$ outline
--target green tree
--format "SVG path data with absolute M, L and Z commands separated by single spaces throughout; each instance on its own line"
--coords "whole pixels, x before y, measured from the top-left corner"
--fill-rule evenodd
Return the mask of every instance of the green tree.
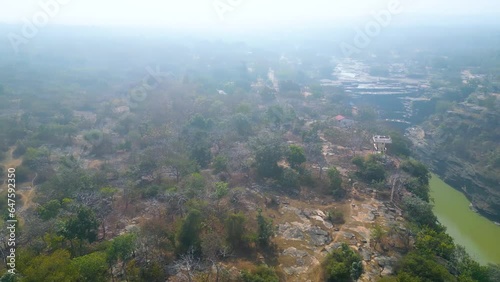
M 217 206 L 219 205 L 219 201 L 227 195 L 229 191 L 228 184 L 229 183 L 223 182 L 216 182 L 215 185 L 215 196 L 217 200 Z
M 199 210 L 193 209 L 189 211 L 186 217 L 183 221 L 177 234 L 177 240 L 176 253 L 180 255 L 185 254 L 188 250 L 192 248 L 195 252 L 195 253 L 199 253 L 201 247 L 200 234 L 201 230 L 202 216 Z
M 330 222 L 338 224 L 344 224 L 345 222 L 344 216 L 343 212 L 335 210 L 331 210 L 327 212 L 327 218 Z
M 429 181 L 431 177 L 431 175 L 429 171 L 425 165 L 417 160 L 410 159 L 402 162 L 400 166 L 402 170 L 406 171 L 414 177 L 415 177 L 419 180 L 421 184 L 429 184 Z
M 20 269 L 20 271 L 23 275 L 23 281 L 32 282 L 46 281 L 65 282 L 78 281 L 78 270 L 72 265 L 69 252 L 65 250 L 60 249 L 49 255 L 40 255 L 33 258 L 26 267 L 25 269 Z
M 44 220 L 48 220 L 54 218 L 58 215 L 59 211 L 61 208 L 61 204 L 59 200 L 52 200 L 47 203 L 41 206 L 37 209 L 37 211 L 40 217 Z
M 363 269 L 361 262 L 361 257 L 355 252 L 346 244 L 342 243 L 340 247 L 332 251 L 327 257 L 324 263 L 325 281 L 351 281 L 356 280 L 362 275 Z
M 50 157 L 49 159 L 50 154 L 48 150 L 46 148 L 42 148 L 38 149 L 29 147 L 24 155 L 22 164 L 27 167 L 33 170 L 36 170 L 50 163 Z
M 427 228 L 423 228 L 417 235 L 415 245 L 416 249 L 424 253 L 435 255 L 439 256 L 446 259 L 450 259 L 454 251 L 455 247 L 453 240 L 449 235 L 444 232 L 438 232 L 435 230 Z
M 107 250 L 107 261 L 111 266 L 117 262 L 121 260 L 121 270 L 125 272 L 126 277 L 126 269 L 125 267 L 127 263 L 132 257 L 135 249 L 136 235 L 134 234 L 125 234 L 117 237 L 112 240 L 111 244 Z
M 392 154 L 400 156 L 407 157 L 411 155 L 411 141 L 398 132 L 393 131 L 388 134 L 391 136 L 392 142 L 393 143 L 388 146 L 388 152 L 392 153 Z
M 398 272 L 398 277 L 405 275 L 411 279 L 401 281 L 411 281 L 415 277 L 419 279 L 418 281 L 431 282 L 442 282 L 455 281 L 455 278 L 449 273 L 447 269 L 436 261 L 434 257 L 420 254 L 416 252 L 411 252 L 402 259 L 399 271 Z
M 252 132 L 252 127 L 248 117 L 245 115 L 241 113 L 237 113 L 234 117 L 233 119 L 233 123 L 237 133 L 241 136 L 245 137 L 249 136 Z
M 369 155 L 368 157 L 364 158 L 357 156 L 352 159 L 352 163 L 356 165 L 358 169 L 356 175 L 365 181 L 370 182 L 379 182 L 384 181 L 386 176 L 384 166 L 380 163 L 379 156 L 375 155 Z
M 488 278 L 489 276 L 489 281 L 500 281 L 500 266 L 499 264 L 493 265 L 495 264 L 488 264 L 487 268 Z
M 20 281 L 19 275 L 18 274 L 8 273 L 10 272 L 5 272 L 0 278 L 0 282 L 16 282 Z
M 497 279 L 488 273 L 488 266 L 483 266 L 471 258 L 469 254 L 466 252 L 464 246 L 456 245 L 450 260 L 450 264 L 457 273 L 460 281 L 466 281 L 472 279 L 475 281 L 500 281 L 500 276 L 497 276 Z
M 284 168 L 283 171 L 280 181 L 280 185 L 285 188 L 291 189 L 298 188 L 300 184 L 300 175 L 294 169 L 288 168 Z
M 191 159 L 196 161 L 200 167 L 205 167 L 209 164 L 212 157 L 210 149 L 211 145 L 209 138 L 209 134 L 212 129 L 214 124 L 211 119 L 207 119 L 199 114 L 195 114 L 190 120 L 184 127 L 182 133 L 182 137 L 187 147 Z
M 432 211 L 432 205 L 426 202 L 415 196 L 403 196 L 403 206 L 404 214 L 407 220 L 414 222 L 420 226 L 427 226 L 433 229 L 438 229 L 437 218 Z
M 257 241 L 260 247 L 268 247 L 270 242 L 270 238 L 275 235 L 274 234 L 273 224 L 272 221 L 266 218 L 262 215 L 262 210 L 260 209 L 258 210 L 257 219 L 258 228 Z
M 245 229 L 245 225 L 246 217 L 241 213 L 236 213 L 229 215 L 225 222 L 226 238 L 227 242 L 229 243 L 232 248 L 237 248 L 241 246 L 244 242 Z
M 281 141 L 277 137 L 265 134 L 252 140 L 251 144 L 253 151 L 255 155 L 255 164 L 258 174 L 262 177 L 266 177 L 277 178 L 281 176 L 282 170 L 278 163 L 283 157 L 283 151 Z
M 193 198 L 194 196 L 199 195 L 203 192 L 204 189 L 206 184 L 204 177 L 199 173 L 194 173 L 185 179 L 183 187 L 186 189 L 187 194 L 189 198 Z
M 329 183 L 329 187 L 333 194 L 336 198 L 342 197 L 344 194 L 344 192 L 342 188 L 342 179 L 339 171 L 334 167 L 333 167 L 329 169 L 328 168 L 327 176 L 328 174 Z
M 405 188 L 416 196 L 423 200 L 423 201 L 428 202 L 430 201 L 430 188 L 428 184 L 422 184 L 420 180 L 417 178 L 411 177 L 413 178 L 407 179 L 409 180 L 404 183 Z
M 265 265 L 259 265 L 254 271 L 250 272 L 247 271 L 243 271 L 241 277 L 244 282 L 278 282 L 279 278 L 274 269 L 269 267 Z
M 72 260 L 72 264 L 78 271 L 79 276 L 78 281 L 85 282 L 103 282 L 107 281 L 107 270 L 106 261 L 107 263 L 106 253 L 102 252 L 94 252 L 87 255 L 75 258 Z
M 93 211 L 88 208 L 84 207 L 79 207 L 75 215 L 71 216 L 63 225 L 62 229 L 58 231 L 60 236 L 61 235 L 72 243 L 72 240 L 77 239 L 79 243 L 79 249 L 81 254 L 82 248 L 82 242 L 85 241 L 91 243 L 97 240 L 98 231 L 99 223 Z
M 371 235 L 371 238 L 374 242 L 374 247 L 376 250 L 377 245 L 381 243 L 382 240 L 386 234 L 386 232 L 382 227 L 382 226 L 378 224 L 374 224 L 376 225 L 372 228 L 370 235 Z
M 214 158 L 212 166 L 214 170 L 214 173 L 219 173 L 224 172 L 228 170 L 228 160 L 226 157 L 219 155 Z
M 295 145 L 290 145 L 286 153 L 286 158 L 288 162 L 293 169 L 298 169 L 302 163 L 306 162 L 306 157 L 303 148 L 299 146 Z

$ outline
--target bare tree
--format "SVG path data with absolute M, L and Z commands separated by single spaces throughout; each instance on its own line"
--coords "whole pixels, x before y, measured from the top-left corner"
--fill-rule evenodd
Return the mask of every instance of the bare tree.
M 193 280 L 193 275 L 196 270 L 200 269 L 200 260 L 194 256 L 194 248 L 190 248 L 188 252 L 182 255 L 178 260 L 174 262 L 173 268 L 184 278 L 188 280 L 186 281 L 192 282 Z

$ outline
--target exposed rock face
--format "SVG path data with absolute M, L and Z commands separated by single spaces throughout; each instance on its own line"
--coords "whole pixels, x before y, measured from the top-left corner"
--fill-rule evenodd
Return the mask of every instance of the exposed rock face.
M 302 229 L 297 226 L 292 225 L 288 222 L 284 224 L 280 224 L 278 227 L 278 231 L 285 239 L 290 240 L 303 240 L 304 238 L 304 234 Z
M 493 183 L 489 183 L 488 179 L 480 173 L 470 164 L 444 151 L 437 150 L 437 146 L 433 145 L 432 139 L 416 148 L 416 152 L 420 160 L 423 162 L 445 182 L 456 189 L 464 193 L 478 211 L 485 216 L 494 221 L 500 221 L 500 189 L 495 189 L 495 187 L 500 187 L 500 183 L 496 183 L 496 186 L 492 186 Z
M 289 275 L 304 273 L 308 270 L 308 267 L 311 263 L 312 259 L 308 252 L 301 250 L 299 250 L 294 247 L 290 247 L 283 251 L 283 256 L 288 256 L 295 260 L 295 266 L 284 267 L 283 269 L 286 274 Z
M 371 259 L 371 254 L 370 250 L 363 248 L 359 248 L 358 250 L 364 261 L 370 261 Z
M 397 263 L 398 259 L 392 257 L 380 256 L 374 259 L 377 263 L 382 269 L 381 275 L 384 276 L 393 274 L 394 268 L 394 267 Z
M 323 230 L 317 226 L 311 226 L 307 231 L 310 237 L 310 242 L 315 246 L 322 246 L 328 244 L 332 241 L 332 239 L 329 233 Z

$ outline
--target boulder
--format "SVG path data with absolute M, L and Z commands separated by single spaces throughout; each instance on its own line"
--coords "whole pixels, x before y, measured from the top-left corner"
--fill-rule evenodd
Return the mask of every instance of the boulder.
M 316 226 L 311 226 L 307 231 L 310 237 L 310 243 L 315 246 L 320 246 L 328 244 L 332 241 L 332 239 L 330 235 L 327 231 L 322 230 L 320 227 Z

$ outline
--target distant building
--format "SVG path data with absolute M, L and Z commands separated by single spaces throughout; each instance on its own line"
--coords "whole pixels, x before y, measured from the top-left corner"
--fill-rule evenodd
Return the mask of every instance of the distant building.
M 387 144 L 391 144 L 392 142 L 392 140 L 390 136 L 388 136 L 374 135 L 372 139 L 374 143 L 374 147 L 377 152 L 383 153 L 387 150 L 385 145 Z

